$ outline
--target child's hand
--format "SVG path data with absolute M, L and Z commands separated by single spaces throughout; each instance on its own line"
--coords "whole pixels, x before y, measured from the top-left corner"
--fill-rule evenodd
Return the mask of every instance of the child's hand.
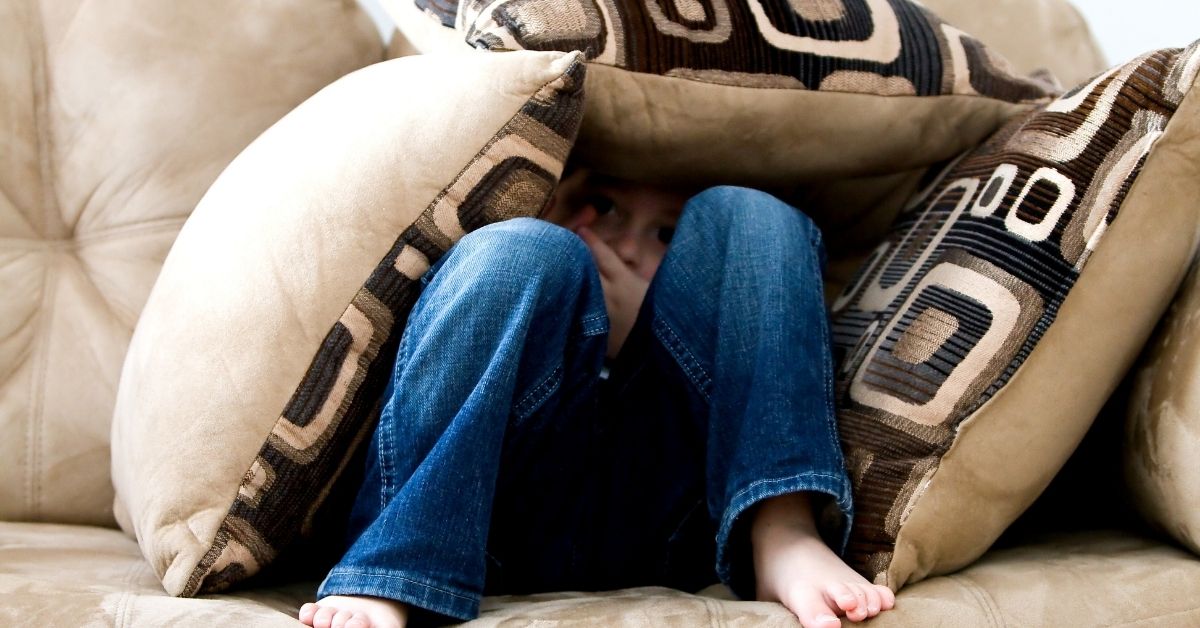
M 637 274 L 623 262 L 613 249 L 586 227 L 580 227 L 577 232 L 593 254 L 599 271 L 610 325 L 607 354 L 610 358 L 616 356 L 632 328 L 650 283 Z

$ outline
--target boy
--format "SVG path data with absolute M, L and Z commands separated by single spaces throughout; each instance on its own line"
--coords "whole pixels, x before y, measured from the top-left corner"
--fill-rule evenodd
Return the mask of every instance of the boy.
M 354 542 L 320 587 L 318 602 L 301 607 L 299 620 L 314 627 L 403 626 L 411 614 L 466 620 L 476 616 L 482 594 L 658 585 L 695 590 L 720 579 L 744 598 L 783 602 L 807 628 L 840 626 L 839 615 L 859 622 L 895 605 L 890 589 L 870 584 L 843 563 L 821 536 L 841 548 L 849 527 L 850 493 L 834 425 L 828 331 L 821 289 L 822 247 L 819 232 L 803 214 L 764 193 L 738 188 L 711 188 L 689 199 L 682 191 L 594 177 L 578 170 L 563 180 L 546 220 L 515 219 L 469 233 L 430 269 L 401 341 L 382 416 L 368 456 L 368 471 L 350 519 Z

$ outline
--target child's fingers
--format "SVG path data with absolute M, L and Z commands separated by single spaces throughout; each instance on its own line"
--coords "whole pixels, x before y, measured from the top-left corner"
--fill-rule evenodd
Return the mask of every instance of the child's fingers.
M 624 272 L 630 272 L 615 251 L 589 229 L 585 227 L 580 227 L 577 232 L 591 251 L 596 261 L 601 275 L 613 279 L 617 278 Z

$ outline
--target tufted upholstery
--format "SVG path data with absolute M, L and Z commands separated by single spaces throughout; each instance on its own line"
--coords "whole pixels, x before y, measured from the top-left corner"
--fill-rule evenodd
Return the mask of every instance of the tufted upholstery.
M 375 33 L 349 0 L 181 0 L 0 0 L 0 521 L 0 625 L 94 626 L 297 625 L 292 614 L 312 593 L 313 583 L 247 589 L 193 599 L 167 597 L 136 543 L 118 531 L 91 526 L 8 522 L 32 520 L 112 524 L 108 463 L 108 428 L 116 381 L 133 323 L 181 222 L 226 162 L 264 128 L 317 88 L 379 56 Z M 877 627 L 929 626 L 1123 625 L 1192 626 L 1200 624 L 1200 563 L 1193 555 L 1129 529 L 1017 540 L 1017 547 L 991 550 L 976 564 L 960 572 L 923 581 L 901 592 L 899 609 L 868 624 Z M 486 600 L 487 613 L 472 626 L 551 624 L 614 626 L 669 625 L 796 626 L 779 605 L 719 599 L 654 589 L 638 589 L 604 594 L 567 593 Z M 969 6 L 1010 6 L 1009 1 L 975 0 Z M 1100 483 L 1095 492 L 1112 498 L 1113 486 Z
M 237 1 L 154 2 L 149 0 L 0 0 L 0 296 L 0 510 L 0 519 L 113 524 L 109 471 L 109 427 L 119 373 L 131 332 L 168 249 L 193 206 L 223 167 L 257 134 L 313 92 L 342 74 L 382 58 L 382 46 L 374 29 L 352 0 L 277 0 L 255 3 L 253 12 Z

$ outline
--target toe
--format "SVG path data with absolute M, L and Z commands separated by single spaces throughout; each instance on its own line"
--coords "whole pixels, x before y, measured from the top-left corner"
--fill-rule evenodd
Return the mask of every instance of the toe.
M 353 611 L 343 609 L 337 612 L 332 619 L 331 628 L 345 628 L 346 624 L 354 615 Z
M 313 624 L 314 628 L 330 628 L 332 620 L 338 609 L 326 606 L 320 606 L 314 616 Z
M 823 595 L 815 588 L 803 587 L 791 592 L 783 602 L 787 608 L 795 614 L 804 628 L 840 628 L 841 623 L 836 615 L 836 611 L 827 604 Z
M 372 625 L 369 618 L 357 614 L 345 623 L 345 628 L 371 628 Z
M 844 583 L 838 582 L 829 584 L 826 589 L 826 593 L 829 598 L 841 612 L 846 612 L 855 608 L 858 604 L 858 599 L 853 590 Z
M 861 585 L 850 583 L 846 585 L 853 593 L 857 602 L 854 607 L 846 611 L 846 615 L 847 619 L 856 622 L 862 621 L 868 617 L 866 595 Z
M 879 592 L 881 597 L 881 610 L 891 610 L 895 605 L 896 600 L 894 592 L 888 587 L 880 585 L 875 585 Z
M 876 586 L 870 585 L 862 587 L 866 597 L 866 608 L 868 617 L 873 617 L 879 614 L 882 608 L 882 602 L 880 594 Z
M 305 603 L 299 608 L 298 617 L 299 621 L 309 626 L 313 626 L 313 617 L 319 607 L 313 603 Z

